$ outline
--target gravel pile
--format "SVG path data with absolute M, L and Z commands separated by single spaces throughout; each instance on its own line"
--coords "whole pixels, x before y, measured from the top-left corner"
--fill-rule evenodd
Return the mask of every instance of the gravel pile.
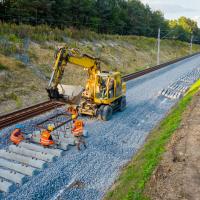
M 4 199 L 13 200 L 19 200 L 23 199 L 30 200 L 42 199 L 49 200 L 97 200 L 102 199 L 103 196 L 119 175 L 121 168 L 129 161 L 144 142 L 148 134 L 165 115 L 169 110 L 177 101 L 169 99 L 163 96 L 158 95 L 158 92 L 167 87 L 174 82 L 187 73 L 192 72 L 200 62 L 200 56 L 193 56 L 195 57 L 171 65 L 166 68 L 160 70 L 131 81 L 127 82 L 127 109 L 123 112 L 116 113 L 110 121 L 106 122 L 85 118 L 86 122 L 86 128 L 89 132 L 89 136 L 87 139 L 87 149 L 80 152 L 74 147 L 68 150 L 65 155 L 56 162 L 50 164 L 48 168 L 43 171 L 21 187 L 15 192 L 4 197 Z M 25 122 L 26 128 L 38 121 L 45 118 L 47 116 L 41 116 Z M 3 131 L 0 136 L 6 135 L 11 128 Z M 4 145 L 0 148 L 6 148 L 6 141 Z

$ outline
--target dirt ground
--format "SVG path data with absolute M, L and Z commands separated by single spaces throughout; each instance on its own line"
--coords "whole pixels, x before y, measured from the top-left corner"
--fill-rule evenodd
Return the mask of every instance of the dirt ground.
M 181 123 L 181 127 L 176 131 L 171 140 L 167 146 L 167 150 L 164 154 L 160 163 L 154 172 L 150 180 L 145 189 L 145 194 L 153 200 L 200 200 L 200 93 L 193 98 L 192 102 L 184 114 L 183 119 Z

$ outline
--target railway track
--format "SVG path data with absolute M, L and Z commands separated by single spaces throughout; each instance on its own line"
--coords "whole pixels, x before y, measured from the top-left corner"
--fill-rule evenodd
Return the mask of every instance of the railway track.
M 13 192 L 18 189 L 22 185 L 32 179 L 30 178 L 36 175 L 45 168 L 48 167 L 49 163 L 53 162 L 64 154 L 63 150 L 54 149 L 50 149 L 44 148 L 39 145 L 28 143 L 23 142 L 18 146 L 9 145 L 7 149 L 8 150 L 0 149 L 0 199 L 4 197 L 3 195 L 6 195 Z M 64 105 L 64 103 L 53 101 L 47 101 L 6 115 L 0 117 L 0 129 L 18 122 L 35 116 L 60 106 Z M 179 61 L 189 57 L 190 56 L 175 60 L 167 63 L 144 70 L 140 72 L 134 73 L 123 77 L 126 82 L 133 79 L 144 75 L 156 70 L 163 68 L 168 65 Z M 53 179 L 56 183 L 57 177 L 58 177 L 60 183 L 60 177 L 55 175 Z M 94 154 L 90 154 L 88 153 L 90 159 L 94 158 Z M 45 185 L 48 181 L 40 187 L 48 186 Z M 102 145 L 105 152 L 105 145 L 105 144 Z M 133 135 L 131 130 L 130 138 Z M 99 149 L 97 154 L 99 156 Z M 100 157 L 97 159 L 99 162 Z M 142 115 L 140 112 L 138 115 Z M 98 171 L 99 167 L 96 168 Z M 98 164 L 97 161 L 94 162 Z M 108 146 L 107 142 L 106 146 Z M 48 191 L 44 193 L 48 193 Z M 109 165 L 112 166 L 112 164 Z
M 0 116 L 0 130 L 6 127 L 26 119 L 33 117 L 60 106 L 64 105 L 65 104 L 60 102 L 54 101 L 47 101 L 39 104 L 16 111 L 9 114 L 3 115 L 5 116 Z M 200 52 L 199 52 L 187 56 L 170 61 L 150 68 L 137 72 L 123 76 L 123 80 L 126 81 L 127 81 L 140 77 L 144 75 L 160 69 L 165 67 L 169 65 L 185 59 L 196 55 L 199 54 L 200 54 Z
M 50 110 L 64 105 L 65 104 L 57 101 L 47 101 L 40 103 L 17 111 L 1 116 L 0 117 L 0 131 L 1 129 L 16 123 L 30 118 L 38 115 L 48 111 Z
M 133 73 L 123 76 L 123 80 L 126 81 L 128 81 L 139 77 L 152 72 L 163 68 L 171 64 L 174 64 L 175 63 L 183 60 L 194 56 L 200 54 L 200 52 L 199 52 L 189 55 L 186 56 L 181 58 L 175 59 L 165 63 L 151 67 L 144 70 L 143 70 Z

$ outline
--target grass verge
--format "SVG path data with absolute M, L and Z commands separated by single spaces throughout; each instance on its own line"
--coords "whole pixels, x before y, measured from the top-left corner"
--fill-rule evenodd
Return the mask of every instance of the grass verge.
M 162 156 L 165 151 L 165 147 L 174 132 L 180 125 L 182 118 L 182 116 L 186 108 L 191 101 L 192 97 L 196 94 L 200 87 L 200 80 L 193 84 L 188 92 L 172 110 L 165 119 L 163 119 L 159 126 L 152 131 L 143 147 L 139 151 L 134 157 L 132 161 L 124 168 L 118 180 L 105 197 L 105 200 L 147 200 L 148 198 L 143 195 L 143 191 L 146 183 L 149 179 L 156 166 L 157 166 Z

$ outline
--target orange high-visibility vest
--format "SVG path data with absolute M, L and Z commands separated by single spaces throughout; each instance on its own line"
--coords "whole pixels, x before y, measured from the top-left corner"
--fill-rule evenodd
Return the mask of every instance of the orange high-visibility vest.
M 41 133 L 40 144 L 44 146 L 49 146 L 54 144 L 54 141 L 50 139 L 51 134 L 50 133 L 50 132 L 46 130 Z
M 74 136 L 81 136 L 83 134 L 83 130 L 84 124 L 82 120 L 75 120 L 75 123 L 74 121 L 72 132 Z
M 24 140 L 24 138 L 22 134 L 20 129 L 15 129 L 11 134 L 10 139 L 13 143 L 17 145 L 22 141 Z

